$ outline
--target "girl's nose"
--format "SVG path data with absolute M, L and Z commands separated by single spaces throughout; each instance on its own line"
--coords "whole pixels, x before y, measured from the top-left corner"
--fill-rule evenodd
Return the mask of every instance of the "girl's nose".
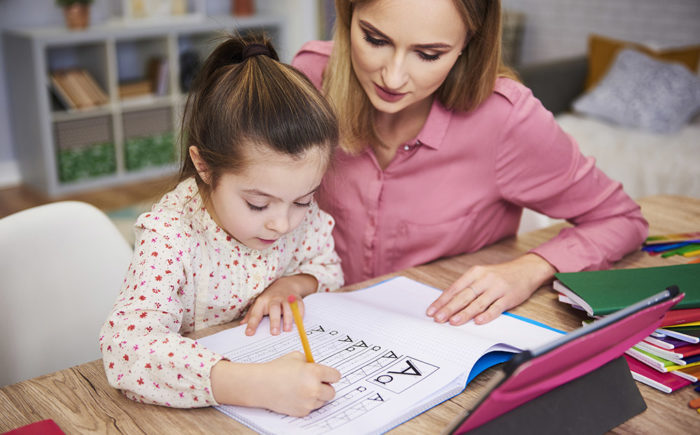
M 279 234 L 284 234 L 288 232 L 290 228 L 289 220 L 287 214 L 283 213 L 278 215 L 271 219 L 267 221 L 266 226 L 268 230 L 274 231 Z

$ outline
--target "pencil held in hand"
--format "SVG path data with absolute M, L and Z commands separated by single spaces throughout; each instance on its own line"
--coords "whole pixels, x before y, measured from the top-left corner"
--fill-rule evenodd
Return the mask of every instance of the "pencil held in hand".
M 296 299 L 294 295 L 290 295 L 288 299 L 293 315 L 294 319 L 302 344 L 306 358 L 307 362 L 313 363 L 315 362 L 313 358 L 306 333 L 300 313 L 297 304 Z

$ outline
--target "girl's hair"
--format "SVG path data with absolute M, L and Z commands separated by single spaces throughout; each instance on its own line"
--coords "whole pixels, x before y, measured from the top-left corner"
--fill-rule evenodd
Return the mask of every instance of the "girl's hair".
M 196 78 L 186 104 L 181 133 L 183 159 L 179 177 L 180 181 L 192 176 L 196 178 L 201 193 L 206 196 L 215 188 L 222 174 L 228 172 L 238 173 L 245 168 L 248 153 L 252 147 L 260 147 L 300 159 L 308 150 L 317 149 L 325 152 L 327 164 L 338 141 L 337 121 L 330 105 L 305 75 L 291 66 L 281 63 L 271 42 L 263 36 L 239 37 L 230 36 L 216 48 L 204 63 Z M 189 146 L 198 146 L 199 154 L 207 166 L 208 185 L 201 179 L 189 154 Z
M 436 92 L 436 97 L 446 108 L 463 111 L 469 111 L 477 107 L 492 94 L 497 76 L 516 78 L 515 74 L 501 62 L 501 13 L 500 0 L 452 0 L 467 30 L 467 44 L 443 83 Z M 356 153 L 362 150 L 368 143 L 381 143 L 374 128 L 373 121 L 374 109 L 354 74 L 351 62 L 350 41 L 350 29 L 353 10 L 356 5 L 372 0 L 336 0 L 336 17 L 334 37 L 334 46 L 323 82 L 323 91 L 333 105 L 340 123 L 340 132 L 343 139 L 342 148 L 347 152 Z

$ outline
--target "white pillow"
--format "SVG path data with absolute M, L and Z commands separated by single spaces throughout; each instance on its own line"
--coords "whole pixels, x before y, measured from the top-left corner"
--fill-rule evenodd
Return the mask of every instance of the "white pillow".
M 573 105 L 574 111 L 602 119 L 627 127 L 636 128 L 657 133 L 674 133 L 681 129 L 700 108 L 700 78 L 683 65 L 656 60 L 636 50 L 624 49 L 618 55 L 603 79 L 589 92 L 578 98 Z

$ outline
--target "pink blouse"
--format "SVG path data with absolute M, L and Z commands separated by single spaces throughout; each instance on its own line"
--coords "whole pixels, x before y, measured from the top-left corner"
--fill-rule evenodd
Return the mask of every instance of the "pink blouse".
M 565 219 L 574 225 L 531 251 L 547 260 L 560 272 L 605 268 L 639 246 L 647 235 L 648 226 L 637 204 L 624 192 L 620 183 L 612 180 L 596 167 L 594 158 L 582 156 L 574 140 L 561 130 L 551 113 L 519 82 L 499 77 L 492 95 L 476 109 L 468 113 L 448 110 L 436 100 L 422 129 L 415 138 L 399 149 L 394 159 L 383 171 L 369 148 L 355 156 L 339 151 L 319 193 L 319 205 L 337 219 L 333 234 L 347 284 L 432 261 L 442 257 L 476 251 L 499 240 L 516 234 L 523 208 L 527 207 L 552 217 Z M 332 49 L 332 42 L 313 41 L 304 45 L 291 64 L 304 72 L 320 89 L 323 72 Z

